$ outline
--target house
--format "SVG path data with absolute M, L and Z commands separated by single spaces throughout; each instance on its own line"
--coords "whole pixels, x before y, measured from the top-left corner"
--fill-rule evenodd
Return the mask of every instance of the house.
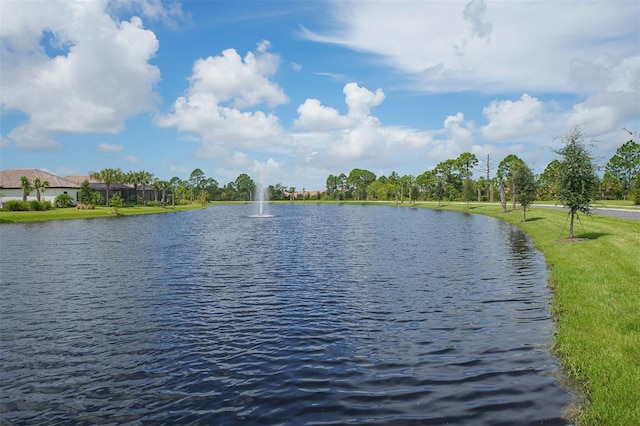
M 110 186 L 110 195 L 116 192 L 120 193 L 121 197 L 127 202 L 136 202 L 142 193 L 142 188 L 138 187 L 136 192 L 133 186 L 121 183 L 112 183 Z M 97 180 L 93 179 L 88 175 L 71 175 L 64 178 L 81 185 L 85 180 L 89 182 L 90 189 L 101 194 L 102 198 L 106 200 L 106 184 Z M 147 201 L 152 200 L 152 188 L 148 185 L 145 189 L 145 197 Z
M 41 191 L 41 201 L 49 201 L 53 204 L 57 196 L 63 194 L 68 194 L 74 202 L 78 202 L 80 185 L 72 181 L 41 170 L 33 169 L 10 169 L 0 171 L 0 208 L 4 202 L 11 200 L 23 200 L 23 192 L 21 178 L 26 177 L 32 185 L 37 177 L 42 181 L 48 181 L 49 185 L 47 188 Z M 37 192 L 34 188 L 27 196 L 27 200 L 37 200 Z

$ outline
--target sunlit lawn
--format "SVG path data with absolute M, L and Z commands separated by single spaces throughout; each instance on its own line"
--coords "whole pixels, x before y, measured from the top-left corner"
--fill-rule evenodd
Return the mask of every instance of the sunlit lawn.
M 103 217 L 115 217 L 113 208 L 104 206 L 98 206 L 94 209 L 58 208 L 42 211 L 8 212 L 0 211 L 0 223 L 12 223 L 42 221 L 53 220 L 90 218 Z M 137 206 L 118 208 L 118 214 L 123 216 L 143 214 L 163 213 L 181 211 L 202 208 L 203 206 L 199 204 L 187 204 L 173 207 L 169 205 L 166 207 Z

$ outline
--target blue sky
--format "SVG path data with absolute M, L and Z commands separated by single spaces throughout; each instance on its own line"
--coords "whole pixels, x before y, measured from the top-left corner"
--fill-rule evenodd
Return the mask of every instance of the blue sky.
M 392 173 L 417 175 L 467 150 L 484 160 L 489 153 L 493 165 L 513 152 L 540 173 L 553 157 L 561 135 L 580 125 L 588 139 L 597 141 L 594 151 L 603 165 L 629 137 L 622 128 L 640 131 L 640 4 L 636 0 L 592 1 L 242 1 L 200 1 L 162 2 L 154 0 L 76 1 L 3 0 L 0 4 L 0 30 L 1 168 L 38 168 L 63 176 L 111 168 L 149 171 L 160 179 L 187 178 L 196 167 L 223 185 L 245 172 L 257 181 L 309 189 L 324 189 L 327 175 L 363 168 L 384 176 Z

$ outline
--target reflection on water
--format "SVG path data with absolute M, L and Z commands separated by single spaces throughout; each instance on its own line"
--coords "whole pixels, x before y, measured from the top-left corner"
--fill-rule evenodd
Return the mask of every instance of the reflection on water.
M 518 229 L 487 217 L 426 210 L 363 206 L 307 205 L 270 205 L 271 218 L 253 219 L 254 205 L 214 206 L 205 210 L 160 215 L 1 226 L 0 348 L 1 378 L 1 419 L 8 423 L 67 424 L 131 423 L 207 424 L 565 424 L 560 413 L 570 398 L 555 382 L 556 362 L 548 353 L 553 327 L 548 310 L 550 297 L 544 260 Z

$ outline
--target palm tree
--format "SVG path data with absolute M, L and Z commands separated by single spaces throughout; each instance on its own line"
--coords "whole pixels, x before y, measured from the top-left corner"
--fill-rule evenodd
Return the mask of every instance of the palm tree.
M 27 196 L 33 191 L 33 187 L 30 182 L 26 176 L 22 176 L 21 179 L 21 186 L 23 190 L 23 202 L 27 202 Z
M 138 186 L 140 182 L 140 172 L 132 171 L 130 171 L 124 175 L 125 178 L 123 183 L 127 183 L 132 185 L 134 190 L 134 194 L 136 198 L 136 202 L 138 199 L 137 194 Z
M 146 188 L 151 182 L 153 178 L 153 174 L 145 171 L 139 171 L 138 174 L 139 183 L 141 184 L 142 188 L 142 193 L 143 205 L 146 205 Z
M 124 175 L 120 169 L 111 169 L 107 168 L 102 170 L 98 172 L 91 172 L 89 177 L 105 184 L 106 188 L 106 192 L 105 203 L 108 207 L 109 203 L 109 196 L 112 183 L 121 183 L 124 179 Z
M 177 188 L 181 181 L 179 177 L 175 176 L 171 178 L 169 182 L 171 187 L 172 187 L 172 207 L 175 207 L 175 199 L 177 191 Z
M 46 189 L 50 186 L 50 184 L 47 180 L 41 181 L 40 178 L 36 178 L 33 183 L 33 187 L 36 191 L 37 197 L 37 201 L 40 202 L 41 200 L 41 192 L 44 193 Z
M 161 180 L 159 180 L 154 183 L 161 192 L 161 196 L 162 208 L 166 207 L 166 194 L 167 190 L 171 188 L 171 184 L 167 181 Z

